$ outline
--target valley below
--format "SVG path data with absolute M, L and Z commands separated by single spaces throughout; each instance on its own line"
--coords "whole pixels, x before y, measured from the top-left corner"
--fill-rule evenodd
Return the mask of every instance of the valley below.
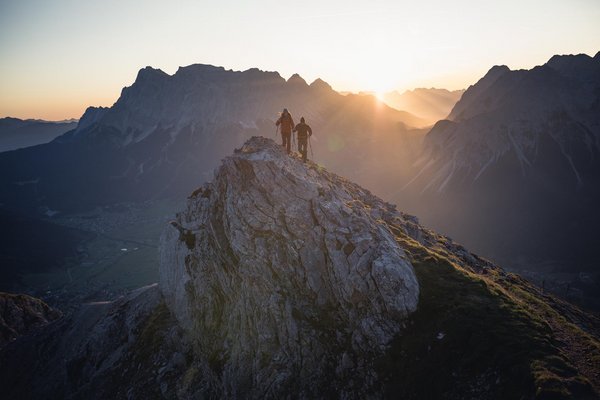
M 45 271 L 27 272 L 9 282 L 3 282 L 4 290 L 10 289 L 14 292 L 26 293 L 42 299 L 50 305 L 68 313 L 78 308 L 82 303 L 111 301 L 134 289 L 154 283 L 158 281 L 158 243 L 160 234 L 182 203 L 179 201 L 167 199 L 149 202 L 117 204 L 105 207 L 100 207 L 88 212 L 64 216 L 56 215 L 45 222 L 78 231 L 86 238 L 77 244 L 69 242 L 67 246 L 75 246 L 74 254 L 56 260 L 57 264 Z

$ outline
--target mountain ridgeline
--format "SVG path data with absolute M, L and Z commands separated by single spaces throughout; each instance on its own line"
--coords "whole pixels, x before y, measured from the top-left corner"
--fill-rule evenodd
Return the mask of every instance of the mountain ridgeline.
M 35 120 L 23 120 L 16 118 L 7 117 L 0 119 L 0 152 L 12 150 L 46 143 L 67 132 L 77 127 L 77 120 L 59 121 L 55 122 L 51 121 Z
M 433 125 L 438 121 L 447 118 L 453 108 L 460 99 L 465 90 L 458 90 L 450 91 L 445 89 L 429 88 L 419 88 L 412 90 L 407 90 L 402 93 L 395 91 L 389 92 L 384 95 L 384 101 L 389 105 L 397 109 L 406 111 L 423 118 L 426 123 Z
M 185 207 L 165 229 L 160 244 L 160 283 L 134 291 L 114 301 L 85 304 L 78 311 L 7 345 L 0 353 L 0 389 L 7 398 L 39 399 L 72 398 L 179 398 L 294 398 L 519 399 L 598 398 L 600 367 L 599 321 L 470 252 L 454 242 L 420 226 L 416 218 L 403 213 L 356 184 L 312 163 L 288 156 L 281 146 L 263 137 L 253 137 L 223 161 L 213 180 L 192 192 Z
M 472 246 L 478 251 L 499 261 L 503 265 L 521 270 L 572 271 L 598 275 L 597 250 L 600 245 L 597 227 L 600 222 L 600 120 L 600 53 L 593 58 L 586 55 L 568 56 L 555 56 L 545 64 L 529 70 L 510 71 L 506 66 L 495 66 L 479 81 L 465 92 L 446 120 L 438 122 L 425 137 L 420 158 L 415 164 L 414 178 L 401 190 L 387 196 L 421 217 L 424 222 Z M 587 289 L 597 291 L 597 287 Z
M 222 68 L 205 65 L 193 65 L 179 69 L 173 76 L 149 67 L 141 69 L 132 87 L 124 88 L 118 101 L 111 108 L 88 108 L 76 129 L 46 145 L 0 155 L 0 202 L 4 207 L 38 211 L 52 210 L 68 212 L 116 202 L 143 200 L 181 195 L 210 178 L 217 163 L 232 148 L 240 145 L 252 135 L 276 136 L 274 123 L 283 107 L 290 109 L 297 121 L 303 115 L 316 133 L 313 142 L 314 156 L 336 170 L 343 171 L 351 156 L 355 158 L 351 177 L 366 184 L 373 175 L 383 176 L 385 170 L 395 170 L 399 152 L 409 155 L 422 137 L 408 129 L 417 118 L 408 113 L 389 108 L 370 96 L 340 95 L 319 78 L 309 85 L 297 74 L 286 81 L 277 72 L 265 72 L 253 69 L 242 72 L 227 71 Z

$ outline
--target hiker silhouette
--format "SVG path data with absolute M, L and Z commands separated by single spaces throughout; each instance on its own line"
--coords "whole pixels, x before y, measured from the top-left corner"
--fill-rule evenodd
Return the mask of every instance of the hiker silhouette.
M 276 126 L 281 129 L 282 142 L 282 146 L 286 148 L 288 155 L 291 151 L 291 138 L 292 130 L 294 127 L 294 123 L 293 119 L 291 115 L 285 107 L 280 117 L 276 122 Z
M 312 136 L 312 130 L 309 125 L 305 123 L 305 118 L 301 116 L 300 123 L 294 127 L 293 132 L 297 132 L 298 136 L 297 138 L 298 142 L 298 149 L 302 155 L 303 162 L 306 162 L 307 158 L 307 148 L 309 137 Z

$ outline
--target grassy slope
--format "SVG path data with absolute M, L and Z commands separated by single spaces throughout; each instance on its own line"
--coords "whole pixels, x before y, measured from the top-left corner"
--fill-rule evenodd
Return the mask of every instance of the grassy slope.
M 388 354 L 380 363 L 381 372 L 387 377 L 386 394 L 391 398 L 506 399 L 535 398 L 539 399 L 598 398 L 598 380 L 600 368 L 600 343 L 596 337 L 585 330 L 594 331 L 598 327 L 597 322 L 571 306 L 543 294 L 526 282 L 493 266 L 477 271 L 448 251 L 442 240 L 426 248 L 397 229 L 391 229 L 396 233 L 399 244 L 408 251 L 421 286 L 419 309 L 412 317 L 406 332 L 397 338 Z

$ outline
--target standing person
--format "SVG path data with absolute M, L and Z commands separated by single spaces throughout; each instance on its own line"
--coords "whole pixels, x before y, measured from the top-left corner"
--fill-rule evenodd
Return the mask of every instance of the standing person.
M 291 134 L 294 127 L 294 123 L 293 119 L 291 115 L 285 107 L 280 117 L 276 122 L 276 126 L 280 126 L 282 138 L 282 145 L 286 148 L 288 155 L 291 150 Z
M 305 123 L 304 117 L 301 117 L 300 123 L 294 127 L 293 131 L 298 133 L 298 149 L 302 155 L 303 162 L 306 162 L 307 158 L 307 148 L 308 140 L 309 136 L 312 136 L 312 130 L 310 126 Z

